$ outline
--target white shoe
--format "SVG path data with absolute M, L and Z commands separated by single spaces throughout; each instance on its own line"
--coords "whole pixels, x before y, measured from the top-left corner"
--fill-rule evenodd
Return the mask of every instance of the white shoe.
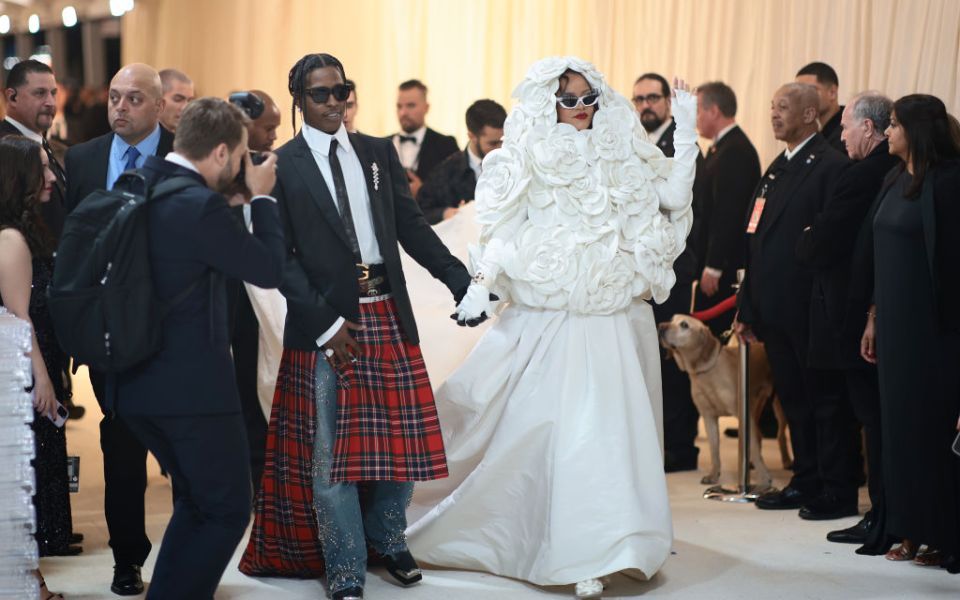
M 601 598 L 604 587 L 603 581 L 595 578 L 582 581 L 577 583 L 575 589 L 575 597 L 579 599 L 592 599 Z

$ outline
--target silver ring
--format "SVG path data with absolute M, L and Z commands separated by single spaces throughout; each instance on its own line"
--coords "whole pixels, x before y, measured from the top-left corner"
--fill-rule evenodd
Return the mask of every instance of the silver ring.
M 329 348 L 324 351 L 325 356 L 328 358 L 332 357 L 334 354 L 334 350 L 330 348 Z

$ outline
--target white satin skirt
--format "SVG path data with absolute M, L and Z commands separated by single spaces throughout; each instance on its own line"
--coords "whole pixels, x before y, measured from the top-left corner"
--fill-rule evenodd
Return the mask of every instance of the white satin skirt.
M 409 512 L 408 544 L 417 560 L 433 565 L 488 572 L 543 585 L 562 585 L 623 571 L 634 577 L 649 578 L 661 567 L 671 550 L 672 528 L 663 466 L 661 432 L 661 388 L 657 335 L 651 307 L 637 300 L 629 309 L 605 317 L 513 306 L 506 309 L 465 360 L 437 391 L 436 399 L 445 439 L 450 478 L 417 485 Z

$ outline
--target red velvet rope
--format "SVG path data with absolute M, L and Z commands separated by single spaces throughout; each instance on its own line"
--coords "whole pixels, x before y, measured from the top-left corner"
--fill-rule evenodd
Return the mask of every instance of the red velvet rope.
M 709 308 L 695 312 L 691 316 L 701 321 L 709 321 L 735 308 L 736 304 L 736 294 Z

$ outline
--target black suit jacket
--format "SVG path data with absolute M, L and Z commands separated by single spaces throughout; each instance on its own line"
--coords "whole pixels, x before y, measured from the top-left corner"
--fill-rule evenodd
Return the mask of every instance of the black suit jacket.
M 812 223 L 833 191 L 840 176 L 850 163 L 849 159 L 831 147 L 819 132 L 788 162 L 782 153 L 770 166 L 758 185 L 754 195 L 755 200 L 766 191 L 766 202 L 756 232 L 746 235 L 746 276 L 738 295 L 739 321 L 752 325 L 762 340 L 764 328 L 775 328 L 787 334 L 798 348 L 806 348 L 808 341 L 809 306 L 812 282 L 812 270 L 796 258 L 796 243 L 803 229 Z M 754 201 L 747 213 L 747 221 L 753 210 Z
M 65 205 L 67 212 L 71 212 L 85 197 L 96 190 L 105 189 L 109 164 L 109 155 L 114 133 L 111 132 L 69 148 L 65 157 L 65 164 L 67 176 L 67 187 Z M 161 126 L 156 156 L 163 157 L 173 149 L 174 134 Z
M 429 224 L 435 224 L 443 221 L 443 212 L 448 208 L 457 208 L 462 200 L 473 201 L 477 182 L 476 174 L 469 164 L 468 150 L 464 150 L 449 156 L 441 163 L 436 168 L 420 190 L 417 200 Z
M 226 289 L 221 274 L 244 280 L 264 288 L 277 288 L 281 282 L 285 249 L 277 204 L 268 200 L 257 200 L 252 205 L 253 234 L 248 231 L 231 212 L 226 200 L 222 195 L 208 188 L 200 174 L 154 156 L 147 159 L 142 170 L 151 185 L 172 177 L 183 176 L 197 180 L 198 185 L 163 198 L 149 206 L 148 226 L 151 269 L 156 294 L 162 300 L 170 300 L 197 281 L 201 281 L 184 300 L 171 307 L 163 322 L 163 341 L 161 351 L 142 365 L 118 376 L 115 411 L 122 414 L 181 416 L 186 415 L 239 413 L 241 409 L 229 345 Z M 108 392 L 108 405 L 114 398 Z
M 847 154 L 845 144 L 841 138 L 842 129 L 841 124 L 842 113 L 845 107 L 840 105 L 838 112 L 826 123 L 822 125 L 821 135 L 827 140 L 828 144 L 843 154 Z
M 40 208 L 40 214 L 55 244 L 58 243 L 62 231 L 66 213 L 65 204 L 66 183 L 65 170 L 55 155 L 51 151 L 48 155 L 51 169 L 57 179 L 52 191 L 50 201 L 42 204 Z M 12 135 L 22 135 L 19 129 L 4 119 L 0 119 L 0 138 Z
M 667 157 L 673 157 L 675 153 L 674 140 L 674 136 L 676 128 L 676 122 L 671 118 L 671 123 L 656 144 Z
M 888 142 L 884 141 L 865 158 L 852 164 L 841 176 L 832 195 L 810 226 L 802 232 L 797 245 L 797 257 L 806 265 L 813 269 L 813 279 L 810 312 L 810 366 L 822 368 L 848 368 L 868 365 L 859 355 L 860 339 L 864 329 L 869 303 L 858 302 L 855 311 L 848 307 L 849 283 L 858 275 L 851 272 L 851 263 L 858 236 L 873 202 L 881 188 L 887 173 L 899 163 L 899 159 L 889 154 Z
M 447 157 L 459 151 L 459 147 L 454 137 L 442 134 L 428 127 L 425 132 L 424 138 L 420 146 L 415 174 L 423 181 L 429 178 L 434 169 Z M 388 138 L 392 141 L 394 136 Z
M 288 309 L 284 332 L 284 347 L 308 351 L 317 351 L 316 340 L 341 317 L 356 322 L 359 317 L 359 288 L 354 258 L 334 198 L 328 189 L 311 151 L 301 133 L 278 149 L 278 177 L 274 195 L 278 199 L 286 238 L 287 256 L 281 293 L 286 297 Z M 400 259 L 398 242 L 409 255 L 456 294 L 466 289 L 471 278 L 464 265 L 449 252 L 426 221 L 418 205 L 411 195 L 406 175 L 390 139 L 350 133 L 350 142 L 359 157 L 365 175 L 376 237 L 389 279 L 404 335 L 413 343 L 420 343 Z
M 732 129 L 711 147 L 703 161 L 698 167 L 694 184 L 694 212 L 696 225 L 689 241 L 697 258 L 697 273 L 702 272 L 706 266 L 723 271 L 724 279 L 735 281 L 737 269 L 743 268 L 743 249 L 742 238 L 744 217 L 761 174 L 758 154 L 753 145 L 739 126 Z M 729 296 L 729 292 L 724 291 L 723 297 Z

